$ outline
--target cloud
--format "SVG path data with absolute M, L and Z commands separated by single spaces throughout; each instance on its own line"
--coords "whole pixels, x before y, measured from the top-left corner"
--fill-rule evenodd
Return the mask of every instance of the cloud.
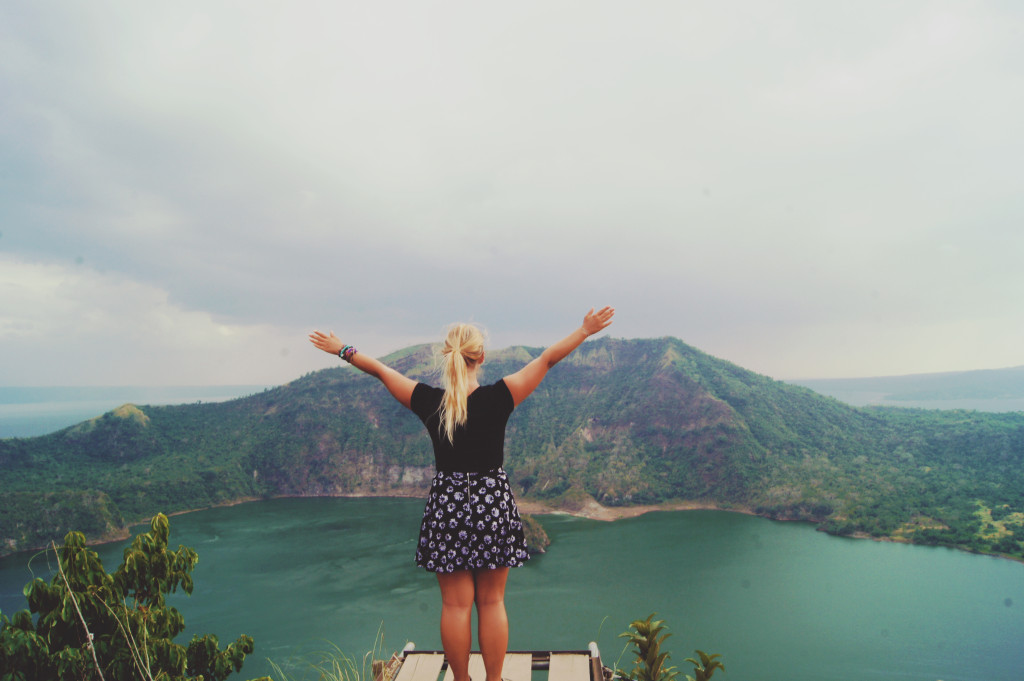
M 0 247 L 4 262 L 25 277 L 18 294 L 39 303 L 57 271 L 97 294 L 79 302 L 112 329 L 132 328 L 106 301 L 119 289 L 150 300 L 123 309 L 159 309 L 198 335 L 173 335 L 165 356 L 176 365 L 200 362 L 190 348 L 207 344 L 211 358 L 226 348 L 218 327 L 255 335 L 278 347 L 309 326 L 335 324 L 389 352 L 407 341 L 433 339 L 449 320 L 476 319 L 489 327 L 494 344 L 553 342 L 590 306 L 613 302 L 620 310 L 615 335 L 674 335 L 727 359 L 778 376 L 847 375 L 931 371 L 1021 362 L 1003 340 L 1024 332 L 1012 311 L 1024 285 L 1017 259 L 1022 203 L 1015 172 L 1024 142 L 1016 130 L 1024 105 L 1018 86 L 1020 9 L 1004 5 L 862 3 L 850 6 L 794 1 L 779 3 L 658 2 L 627 10 L 613 2 L 399 5 L 313 2 L 299 8 L 259 2 L 236 6 L 187 2 L 165 7 L 117 2 L 0 8 L 0 149 Z M 916 350 L 952 328 L 977 328 L 978 349 L 951 340 L 926 355 Z M 225 359 L 219 375 L 240 374 L 253 368 Z M 106 355 L 107 371 L 118 373 L 117 356 Z M 288 359 L 274 375 L 300 369 Z
M 266 384 L 286 382 L 312 366 L 303 335 L 267 325 L 245 325 L 217 319 L 206 311 L 185 309 L 170 302 L 168 292 L 115 275 L 99 274 L 87 268 L 23 263 L 0 257 L 0 294 L 6 302 L 0 315 L 0 341 L 8 358 L 5 368 L 5 385 L 122 385 L 235 383 Z

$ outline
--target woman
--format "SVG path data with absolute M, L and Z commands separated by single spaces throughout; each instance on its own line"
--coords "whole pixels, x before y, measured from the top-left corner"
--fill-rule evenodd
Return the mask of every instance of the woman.
M 443 345 L 442 390 L 414 381 L 342 342 L 334 335 L 315 331 L 309 338 L 317 348 L 340 356 L 361 371 L 379 379 L 395 399 L 415 413 L 426 426 L 433 445 L 436 468 L 422 522 L 416 556 L 417 565 L 436 573 L 442 596 L 441 639 L 455 681 L 469 681 L 468 666 L 471 647 L 471 618 L 474 602 L 478 613 L 478 639 L 488 681 L 500 681 L 508 640 L 508 623 L 504 603 L 504 592 L 509 568 L 522 565 L 528 557 L 522 524 L 502 463 L 505 426 L 510 413 L 537 388 L 549 369 L 577 348 L 587 337 L 611 325 L 614 309 L 605 307 L 595 313 L 591 308 L 578 329 L 546 350 L 520 370 L 492 384 L 481 386 L 477 376 L 485 356 L 481 331 L 466 323 L 452 326 Z

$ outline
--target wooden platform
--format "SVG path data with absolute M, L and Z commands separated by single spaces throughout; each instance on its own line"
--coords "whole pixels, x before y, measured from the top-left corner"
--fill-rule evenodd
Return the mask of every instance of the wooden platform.
M 603 667 L 595 644 L 591 643 L 589 650 L 560 651 L 511 651 L 506 654 L 502 675 L 503 679 L 509 681 L 603 681 Z M 402 653 L 400 666 L 393 677 L 393 681 L 453 681 L 454 677 L 446 662 L 443 651 L 416 651 L 411 643 Z M 476 681 L 484 681 L 486 675 L 481 655 L 475 651 L 470 657 L 469 674 Z M 380 681 L 392 681 L 385 677 Z

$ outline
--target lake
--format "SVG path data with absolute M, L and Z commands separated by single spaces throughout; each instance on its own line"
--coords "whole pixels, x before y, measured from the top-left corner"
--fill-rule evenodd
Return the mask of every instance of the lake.
M 713 511 L 659 512 L 611 523 L 561 516 L 539 516 L 553 541 L 548 553 L 511 572 L 507 593 L 512 649 L 582 649 L 594 639 L 609 667 L 621 657 L 624 642 L 617 637 L 631 621 L 656 611 L 674 634 L 665 644 L 682 673 L 693 672 L 684 661 L 696 648 L 723 655 L 726 681 L 830 681 L 869 680 L 1020 681 L 1024 662 L 1024 564 L 944 549 L 838 538 L 814 531 L 810 526 Z M 245 632 L 256 639 L 256 651 L 236 678 L 247 679 L 271 672 L 267 658 L 301 673 L 303 662 L 333 644 L 357 658 L 372 647 L 378 628 L 383 622 L 385 650 L 399 650 L 410 639 L 421 649 L 439 649 L 439 595 L 434 577 L 413 566 L 414 543 L 422 506 L 421 500 L 362 498 L 275 499 L 172 517 L 171 545 L 192 545 L 199 553 L 193 598 L 174 597 L 187 623 L 186 640 L 194 633 L 216 633 L 223 645 Z M 9 614 L 25 605 L 20 590 L 30 578 L 27 553 L 0 559 L 0 609 Z M 97 547 L 109 572 L 118 566 L 124 543 Z M 45 559 L 35 558 L 31 567 L 45 573 Z

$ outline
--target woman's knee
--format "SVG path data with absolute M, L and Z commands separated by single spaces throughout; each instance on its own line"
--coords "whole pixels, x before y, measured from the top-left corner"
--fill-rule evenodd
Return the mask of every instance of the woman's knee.
M 476 597 L 475 602 L 477 609 L 483 609 L 504 606 L 504 600 L 503 595 L 481 594 L 478 593 Z
M 509 568 L 499 568 L 494 570 L 480 570 L 475 572 L 475 600 L 477 607 L 486 606 L 503 605 L 505 588 Z

